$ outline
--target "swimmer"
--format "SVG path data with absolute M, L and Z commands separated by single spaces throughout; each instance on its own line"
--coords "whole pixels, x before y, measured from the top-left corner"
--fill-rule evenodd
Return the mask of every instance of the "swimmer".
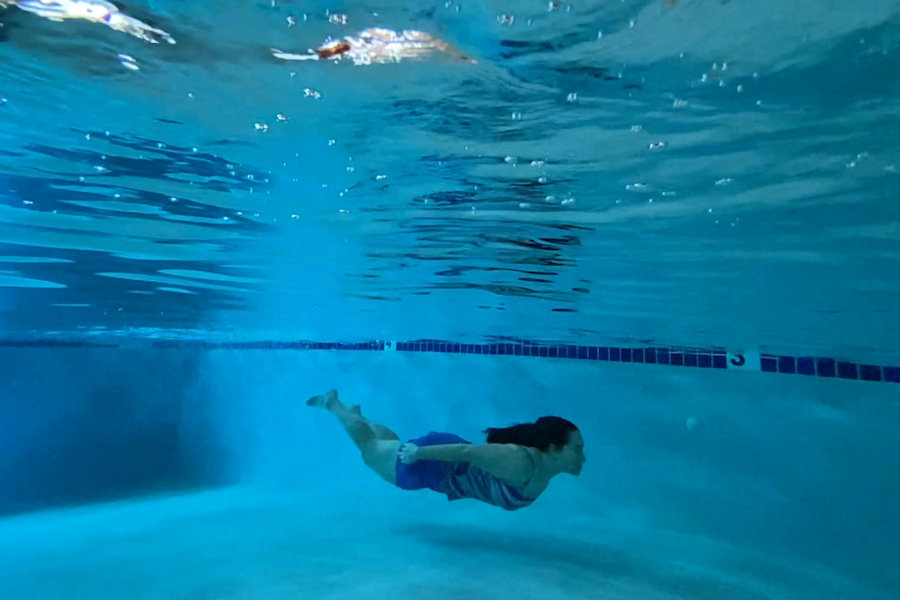
M 344 58 L 352 60 L 354 64 L 361 65 L 377 63 L 398 62 L 403 59 L 422 58 L 435 52 L 443 52 L 467 62 L 476 63 L 474 59 L 464 55 L 446 43 L 426 33 L 414 30 L 406 30 L 400 33 L 381 28 L 369 28 L 354 36 L 347 36 L 339 40 L 329 41 L 314 50 L 309 50 L 307 54 L 294 54 L 272 49 L 273 56 L 282 60 L 297 61 L 301 60 L 340 59 Z
M 53 21 L 61 21 L 71 19 L 103 24 L 117 31 L 126 33 L 149 43 L 157 43 L 164 41 L 170 44 L 176 44 L 175 40 L 166 32 L 155 28 L 123 13 L 113 4 L 105 0 L 0 0 L 0 8 L 15 6 L 24 11 L 29 12 Z
M 405 490 L 428 489 L 447 495 L 449 501 L 471 498 L 511 511 L 527 507 L 534 502 L 547 487 L 551 479 L 562 472 L 578 476 L 585 461 L 582 435 L 574 424 L 560 417 L 552 416 L 541 417 L 536 422 L 486 430 L 486 443 L 473 444 L 453 434 L 432 432 L 422 437 L 403 443 L 393 431 L 364 417 L 358 405 L 347 407 L 339 399 L 336 390 L 309 398 L 306 405 L 326 409 L 336 417 L 361 452 L 365 464 L 389 483 Z

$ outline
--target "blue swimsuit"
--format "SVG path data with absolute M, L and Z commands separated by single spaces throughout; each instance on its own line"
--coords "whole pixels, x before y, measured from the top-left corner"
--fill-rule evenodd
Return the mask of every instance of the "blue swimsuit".
M 450 501 L 466 498 L 473 498 L 509 510 L 516 510 L 530 505 L 534 500 L 523 496 L 522 486 L 514 486 L 466 462 L 453 463 L 431 460 L 423 460 L 410 464 L 403 464 L 398 457 L 396 464 L 396 485 L 402 489 L 411 490 L 428 488 L 446 495 Z M 410 441 L 418 446 L 471 443 L 458 436 L 448 433 L 430 432 L 428 435 Z

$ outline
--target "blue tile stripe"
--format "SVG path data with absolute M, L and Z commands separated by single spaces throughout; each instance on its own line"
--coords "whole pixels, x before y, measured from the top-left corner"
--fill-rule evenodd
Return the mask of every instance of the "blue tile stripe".
M 731 353 L 721 349 L 709 349 L 666 347 L 631 347 L 558 344 L 527 340 L 508 340 L 490 343 L 465 343 L 431 339 L 403 341 L 374 340 L 359 342 L 283 341 L 266 340 L 234 342 L 220 342 L 200 340 L 158 339 L 149 341 L 149 347 L 155 349 L 226 350 L 331 350 L 382 351 L 560 358 L 590 361 L 636 363 L 719 370 L 746 370 L 834 379 L 860 380 L 874 382 L 900 383 L 900 366 L 885 366 L 827 357 L 799 356 L 751 353 Z M 68 340 L 18 340 L 0 339 L 0 348 L 136 348 L 131 340 L 127 343 Z

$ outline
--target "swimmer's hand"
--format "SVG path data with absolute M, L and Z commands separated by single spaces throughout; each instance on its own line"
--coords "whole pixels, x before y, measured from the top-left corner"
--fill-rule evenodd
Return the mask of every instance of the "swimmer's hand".
M 105 20 L 106 24 L 111 28 L 131 35 L 149 43 L 155 44 L 164 42 L 175 45 L 176 41 L 172 36 L 163 30 L 155 28 L 139 20 L 124 14 L 117 12 L 113 12 Z
M 398 456 L 401 462 L 405 464 L 412 464 L 417 462 L 418 445 L 410 442 L 401 445 L 398 452 Z

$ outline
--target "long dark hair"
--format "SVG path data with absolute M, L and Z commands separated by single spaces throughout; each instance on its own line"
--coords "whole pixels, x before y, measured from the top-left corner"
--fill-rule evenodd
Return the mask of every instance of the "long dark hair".
M 542 451 L 547 451 L 551 446 L 560 449 L 568 442 L 568 438 L 571 433 L 579 430 L 572 422 L 557 416 L 544 416 L 531 423 L 519 424 L 503 428 L 489 428 L 485 431 L 487 443 L 506 443 L 532 447 Z

